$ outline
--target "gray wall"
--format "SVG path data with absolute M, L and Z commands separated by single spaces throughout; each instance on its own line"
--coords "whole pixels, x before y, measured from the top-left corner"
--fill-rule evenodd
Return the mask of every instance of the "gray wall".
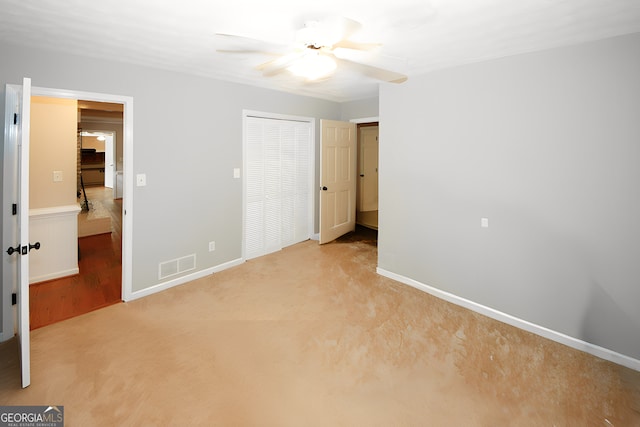
M 341 103 L 341 120 L 346 121 L 363 118 L 376 117 L 379 115 L 379 101 L 378 97 L 370 98 L 348 102 Z
M 247 86 L 124 64 L 97 60 L 89 61 L 79 56 L 58 54 L 0 44 L 0 96 L 2 100 L 0 114 L 4 118 L 4 93 L 6 83 L 21 84 L 23 76 L 31 78 L 33 86 L 124 95 L 134 98 L 134 173 L 147 173 L 147 187 L 134 187 L 133 260 L 133 290 L 137 291 L 158 284 L 158 263 L 193 253 L 197 253 L 197 270 L 203 270 L 241 257 L 242 215 L 242 180 L 232 178 L 233 167 L 242 168 L 242 110 L 247 109 L 336 120 L 340 118 L 340 104 Z M 208 243 L 211 239 L 216 241 L 216 252 L 208 252 Z M 320 126 L 316 125 L 318 136 Z
M 640 33 L 597 42 L 448 69 L 409 79 L 405 85 L 382 85 L 380 95 L 380 202 L 379 267 L 525 320 L 640 360 L 640 153 Z M 481 217 L 489 218 L 489 228 L 480 228 Z

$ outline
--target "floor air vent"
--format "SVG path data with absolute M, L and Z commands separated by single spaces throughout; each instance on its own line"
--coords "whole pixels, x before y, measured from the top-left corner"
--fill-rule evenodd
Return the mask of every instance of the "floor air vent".
M 159 264 L 159 279 L 162 279 L 176 275 L 187 271 L 194 270 L 196 266 L 196 255 L 192 254 L 184 257 L 168 261 L 163 262 Z

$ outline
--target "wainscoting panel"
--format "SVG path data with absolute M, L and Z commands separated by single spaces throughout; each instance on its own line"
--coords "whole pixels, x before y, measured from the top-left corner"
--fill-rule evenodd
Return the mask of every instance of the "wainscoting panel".
M 30 284 L 58 278 L 78 273 L 78 213 L 81 208 L 77 205 L 70 205 L 49 208 L 33 209 L 29 211 L 30 223 L 30 243 L 40 242 L 41 246 L 39 250 L 31 250 L 30 255 Z

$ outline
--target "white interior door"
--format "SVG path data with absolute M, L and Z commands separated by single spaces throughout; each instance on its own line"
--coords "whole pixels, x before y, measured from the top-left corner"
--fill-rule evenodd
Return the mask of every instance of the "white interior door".
M 356 172 L 357 160 L 356 151 L 357 147 L 356 128 L 356 123 L 321 120 L 321 132 L 320 221 L 319 244 L 327 243 L 355 229 L 356 208 Z
M 6 98 L 5 145 L 3 201 L 5 212 L 14 212 L 14 215 L 6 215 L 3 223 L 5 252 L 3 279 L 3 287 L 10 288 L 16 293 L 18 307 L 16 332 L 18 337 L 20 350 L 22 387 L 27 387 L 30 383 L 30 338 L 29 315 L 29 252 L 31 248 L 29 241 L 29 146 L 31 83 L 30 78 L 24 78 L 22 86 L 6 85 Z M 3 313 L 14 311 L 4 303 Z M 6 322 L 3 322 L 3 335 L 8 335 Z
M 21 106 L 19 115 L 20 137 L 18 141 L 19 172 L 18 177 L 19 197 L 17 202 L 18 206 L 19 228 L 18 242 L 21 242 L 21 253 L 18 257 L 19 268 L 18 273 L 18 335 L 20 343 L 20 352 L 22 387 L 24 388 L 30 385 L 30 340 L 29 287 L 29 252 L 31 248 L 29 237 L 29 158 L 30 124 L 31 81 L 28 77 L 23 79 Z

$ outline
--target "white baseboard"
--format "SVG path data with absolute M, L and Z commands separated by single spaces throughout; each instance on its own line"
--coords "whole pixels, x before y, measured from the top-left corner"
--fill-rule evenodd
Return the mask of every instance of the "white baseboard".
M 130 296 L 124 299 L 125 301 L 132 301 L 136 299 L 151 295 L 158 292 L 202 278 L 209 275 L 241 264 L 246 261 L 242 258 L 239 258 L 234 260 L 212 267 L 186 275 L 169 281 L 158 284 L 142 290 L 132 292 Z
M 30 285 L 45 281 L 52 280 L 60 278 L 79 274 L 79 268 L 74 268 L 58 272 L 50 273 L 36 277 L 30 277 Z
M 378 267 L 376 272 L 381 275 L 410 286 L 444 300 L 507 324 L 527 331 L 592 355 L 640 372 L 640 360 L 635 359 L 619 353 L 581 340 L 496 310 L 491 308 L 430 286 L 406 277 L 386 270 Z

